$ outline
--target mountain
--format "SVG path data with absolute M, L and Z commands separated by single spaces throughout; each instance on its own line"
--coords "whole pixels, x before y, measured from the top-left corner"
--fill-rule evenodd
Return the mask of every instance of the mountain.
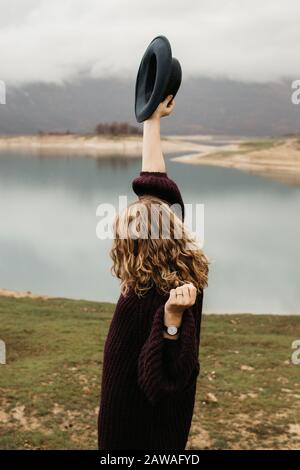
M 291 81 L 263 84 L 235 82 L 237 81 L 197 78 L 184 79 L 176 99 L 176 110 L 170 118 L 162 120 L 162 133 L 187 134 L 222 134 L 256 136 L 289 134 L 300 131 L 300 106 L 291 103 Z M 134 81 L 111 78 L 109 79 L 86 79 L 61 85 L 45 84 L 38 83 L 21 87 L 7 87 L 7 105 L 0 105 L 0 134 L 28 134 L 40 131 L 52 131 L 92 132 L 98 122 L 125 121 L 137 126 L 134 114 Z

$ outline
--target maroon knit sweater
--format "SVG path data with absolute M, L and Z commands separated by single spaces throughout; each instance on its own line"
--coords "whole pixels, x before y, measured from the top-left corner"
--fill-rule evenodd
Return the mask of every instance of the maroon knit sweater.
M 162 294 L 154 286 L 141 299 L 131 290 L 126 296 L 120 295 L 110 326 L 104 349 L 100 407 L 98 421 L 98 444 L 100 450 L 184 450 L 187 441 L 193 413 L 197 379 L 200 369 L 200 365 L 198 357 L 203 294 L 198 294 L 195 304 L 184 311 L 179 339 L 175 340 L 163 338 L 164 306 L 168 298 L 168 294 Z M 171 204 L 180 204 L 184 213 L 183 203 L 180 192 L 175 182 L 168 177 L 166 173 L 156 172 L 141 172 L 139 176 L 133 180 L 132 186 L 137 195 L 150 194 L 158 197 Z

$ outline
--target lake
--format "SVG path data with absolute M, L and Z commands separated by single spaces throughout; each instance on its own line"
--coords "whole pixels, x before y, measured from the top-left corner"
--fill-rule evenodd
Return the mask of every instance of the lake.
M 116 302 L 119 291 L 119 282 L 110 275 L 110 240 L 99 240 L 96 236 L 96 226 L 99 220 L 96 216 L 96 208 L 101 202 L 117 204 L 119 194 L 128 196 L 129 201 L 133 201 L 135 196 L 131 189 L 131 180 L 140 170 L 140 161 L 135 159 L 113 158 L 108 159 L 39 157 L 11 152 L 0 156 L 0 287 L 50 295 Z M 189 165 L 167 161 L 168 175 L 176 180 L 186 203 L 203 203 L 205 207 L 205 238 L 204 249 L 211 261 L 209 287 L 206 291 L 204 310 L 208 312 L 300 313 L 300 252 L 299 248 L 300 232 L 300 189 L 231 169 Z

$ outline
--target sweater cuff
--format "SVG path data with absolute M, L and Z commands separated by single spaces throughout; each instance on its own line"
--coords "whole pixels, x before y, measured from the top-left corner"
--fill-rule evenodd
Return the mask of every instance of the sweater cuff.
M 187 309 L 183 315 L 180 337 L 177 341 L 165 339 L 163 335 L 164 311 L 164 303 L 155 312 L 151 329 L 149 336 L 143 346 L 138 359 L 138 381 L 139 385 L 152 405 L 160 401 L 162 397 L 182 392 L 193 383 L 199 373 L 200 367 L 198 359 L 198 355 L 195 320 L 191 309 Z
M 147 171 L 140 171 L 140 176 L 149 175 L 149 176 L 153 176 L 166 177 L 168 178 L 168 176 L 166 172 Z

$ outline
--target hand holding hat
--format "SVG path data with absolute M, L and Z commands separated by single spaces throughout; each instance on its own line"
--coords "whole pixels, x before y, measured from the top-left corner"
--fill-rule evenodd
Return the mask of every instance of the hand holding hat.
M 157 108 L 152 115 L 148 119 L 157 119 L 170 115 L 173 110 L 175 106 L 175 101 L 173 97 L 173 95 L 168 95 L 165 99 L 165 100 L 160 103 L 159 104 Z

